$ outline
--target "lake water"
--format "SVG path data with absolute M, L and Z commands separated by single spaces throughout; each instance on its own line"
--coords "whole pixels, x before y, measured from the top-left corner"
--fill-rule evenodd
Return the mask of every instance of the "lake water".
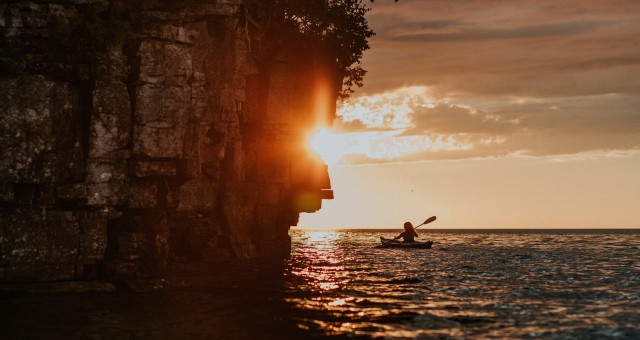
M 392 237 L 399 231 L 300 231 L 292 231 L 293 252 L 288 269 L 288 300 L 296 311 L 294 319 L 298 326 L 315 335 L 359 335 L 364 337 L 403 338 L 594 338 L 640 338 L 640 230 L 596 231 L 456 231 L 422 232 L 420 239 L 433 239 L 435 243 L 432 250 L 410 249 L 373 249 L 380 236 Z
M 165 282 L 167 288 L 149 292 L 115 291 L 67 292 L 64 285 L 40 286 L 0 287 L 0 339 L 303 339 L 312 338 L 455 339 L 518 338 L 569 339 L 640 339 L 640 230 L 594 231 L 446 231 L 423 228 L 419 239 L 435 240 L 433 249 L 376 249 L 380 236 L 392 237 L 400 231 L 317 231 L 291 230 L 293 249 L 291 259 L 284 261 L 239 260 L 205 264 L 186 264 L 171 268 Z

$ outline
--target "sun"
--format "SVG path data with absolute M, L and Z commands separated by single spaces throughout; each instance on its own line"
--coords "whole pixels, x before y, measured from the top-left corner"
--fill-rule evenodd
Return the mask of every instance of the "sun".
M 336 164 L 344 155 L 344 144 L 339 135 L 329 128 L 324 128 L 324 127 L 316 130 L 310 137 L 308 143 L 309 148 L 321 158 L 326 164 L 331 165 Z

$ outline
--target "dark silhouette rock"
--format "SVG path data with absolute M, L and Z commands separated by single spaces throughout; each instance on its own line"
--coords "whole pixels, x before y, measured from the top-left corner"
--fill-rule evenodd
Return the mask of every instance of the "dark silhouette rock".
M 256 59 L 242 13 L 243 1 L 176 2 L 72 1 L 52 0 L 36 3 L 11 1 L 0 5 L 0 67 L 0 282 L 18 282 L 107 279 L 136 281 L 163 277 L 168 261 L 212 261 L 226 258 L 287 257 L 290 250 L 289 227 L 297 223 L 299 212 L 319 210 L 323 197 L 331 197 L 327 166 L 306 150 L 304 137 L 318 126 L 327 126 L 333 117 L 341 80 L 325 51 L 299 47 L 293 40 L 273 51 L 269 58 Z

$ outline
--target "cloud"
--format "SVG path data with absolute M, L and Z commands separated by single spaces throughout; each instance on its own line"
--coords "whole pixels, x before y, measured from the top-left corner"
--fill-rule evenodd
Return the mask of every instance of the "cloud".
M 341 162 L 355 163 L 520 156 L 541 156 L 622 153 L 640 150 L 640 14 L 640 1 L 569 0 L 565 1 L 511 0 L 466 1 L 462 0 L 405 0 L 398 2 L 376 0 L 367 16 L 377 35 L 370 40 L 371 49 L 365 53 L 363 65 L 369 72 L 356 98 L 340 110 L 341 119 L 335 123 L 336 133 L 343 138 Z
M 404 131 L 404 135 L 411 135 L 429 133 L 450 134 L 461 134 L 502 135 L 511 133 L 517 128 L 518 120 L 514 119 L 509 120 L 497 115 L 462 104 L 451 104 L 444 102 L 431 106 L 423 106 L 419 105 L 414 108 L 412 118 L 413 127 Z
M 577 96 L 612 93 L 640 94 L 640 45 L 636 42 L 640 33 L 640 1 L 617 1 L 614 6 L 611 2 L 594 0 L 550 2 L 527 0 L 499 1 L 427 1 L 407 0 L 400 2 L 375 2 L 368 19 L 377 34 L 371 41 L 371 50 L 365 53 L 363 64 L 369 72 L 365 80 L 365 86 L 360 93 L 379 93 L 406 86 L 427 86 L 435 94 L 442 96 L 472 97 L 498 95 L 531 96 Z
M 336 125 L 336 138 L 340 139 L 340 157 L 334 157 L 342 163 L 368 163 L 449 159 L 500 157 L 516 155 L 544 156 L 632 150 L 640 150 L 640 116 L 636 110 L 640 105 L 640 97 L 621 95 L 600 95 L 564 98 L 503 97 L 485 101 L 462 103 L 450 98 L 437 99 L 431 96 L 432 91 L 423 87 L 410 87 L 355 99 L 340 111 L 347 123 L 338 121 Z
M 563 36 L 587 33 L 596 30 L 605 23 L 591 21 L 580 21 L 576 22 L 545 24 L 495 29 L 488 29 L 472 27 L 457 30 L 453 32 L 424 32 L 418 31 L 402 33 L 389 32 L 393 34 L 388 38 L 398 41 L 448 42 L 467 40 L 519 39 L 543 38 Z
M 408 87 L 375 95 L 363 96 L 342 107 L 338 112 L 342 119 L 336 121 L 335 128 L 340 131 L 347 132 L 370 131 L 374 129 L 384 129 L 390 131 L 402 131 L 402 136 L 410 136 L 431 134 L 442 135 L 470 134 L 494 135 L 511 133 L 517 128 L 518 119 L 491 113 L 460 103 L 450 103 L 448 99 L 438 100 L 430 97 L 428 89 L 424 87 Z
M 425 87 L 407 87 L 398 89 L 394 91 L 381 93 L 371 96 L 360 96 L 357 100 L 344 104 L 338 111 L 338 115 L 341 119 L 337 124 L 338 128 L 349 131 L 367 129 L 395 130 L 405 128 L 409 126 L 411 122 L 410 116 L 417 101 L 423 101 L 427 96 Z

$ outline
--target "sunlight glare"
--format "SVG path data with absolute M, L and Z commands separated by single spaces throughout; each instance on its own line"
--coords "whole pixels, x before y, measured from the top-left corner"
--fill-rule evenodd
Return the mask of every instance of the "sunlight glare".
M 309 140 L 309 146 L 316 154 L 320 156 L 325 163 L 329 165 L 336 164 L 343 156 L 343 144 L 339 136 L 330 129 L 328 128 L 319 128 L 311 137 Z

